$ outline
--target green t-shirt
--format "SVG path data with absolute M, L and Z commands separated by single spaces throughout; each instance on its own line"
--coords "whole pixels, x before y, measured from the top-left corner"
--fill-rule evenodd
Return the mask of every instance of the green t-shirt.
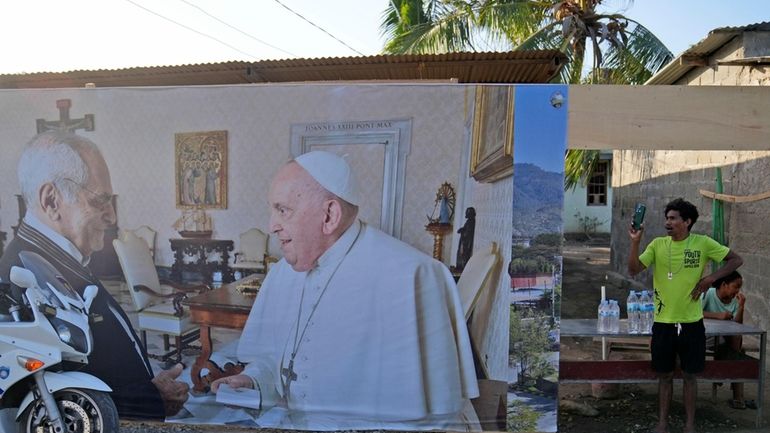
M 673 241 L 670 236 L 655 238 L 638 258 L 647 269 L 654 264 L 653 275 L 655 313 L 655 321 L 665 323 L 692 323 L 703 318 L 700 299 L 692 300 L 690 294 L 693 289 L 701 278 L 706 265 L 709 260 L 719 263 L 724 259 L 729 252 L 729 248 L 720 244 L 707 236 L 690 233 L 688 237 L 681 241 Z

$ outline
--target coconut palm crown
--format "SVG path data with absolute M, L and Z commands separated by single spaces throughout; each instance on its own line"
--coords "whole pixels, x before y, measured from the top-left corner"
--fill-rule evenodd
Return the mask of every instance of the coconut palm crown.
M 464 51 L 529 50 L 558 50 L 564 53 L 569 61 L 554 80 L 561 83 L 620 84 L 642 84 L 656 72 L 673 59 L 673 55 L 657 37 L 641 24 L 620 13 L 605 13 L 597 10 L 604 0 L 389 0 L 381 25 L 381 30 L 386 39 L 384 52 L 396 54 L 440 53 Z M 598 161 L 600 151 L 571 149 L 567 152 L 565 170 L 565 190 L 584 183 Z

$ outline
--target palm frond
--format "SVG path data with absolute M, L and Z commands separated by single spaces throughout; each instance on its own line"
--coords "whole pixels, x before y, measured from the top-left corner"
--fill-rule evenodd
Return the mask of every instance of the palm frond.
M 426 3 L 419 0 L 393 0 L 383 14 L 382 31 L 387 40 L 383 51 L 387 53 L 436 53 L 452 51 L 466 51 L 473 48 L 472 32 L 473 26 L 473 16 L 467 8 L 452 8 L 443 2 L 432 0 Z M 400 13 L 396 10 L 398 6 Z
M 591 173 L 593 173 L 600 160 L 600 150 L 576 149 L 568 149 L 565 158 L 564 187 L 565 191 L 572 189 L 579 185 L 584 186 L 586 185 Z
M 534 2 L 530 0 L 493 0 L 483 2 L 477 12 L 477 26 L 487 29 L 493 36 L 505 40 L 513 46 L 517 46 L 543 26 L 548 23 L 549 17 L 547 13 L 549 9 L 540 2 Z
M 471 50 L 481 42 L 490 42 L 498 45 L 511 44 L 517 50 L 559 50 L 570 59 L 553 81 L 565 83 L 579 83 L 588 80 L 595 83 L 640 84 L 673 59 L 673 55 L 658 38 L 642 25 L 620 13 L 601 14 L 594 10 L 597 3 L 589 2 L 589 10 L 579 12 L 561 0 L 390 0 L 383 14 L 380 29 L 386 40 L 385 53 L 434 53 Z M 571 189 L 580 184 L 584 185 L 600 160 L 598 150 L 569 149 L 565 161 L 565 189 Z M 587 76 L 583 77 L 587 43 L 592 48 L 593 56 L 591 68 Z
M 562 22 L 551 22 L 543 27 L 533 34 L 520 45 L 515 50 L 557 50 L 563 52 L 569 61 L 560 70 L 558 75 L 554 78 L 553 82 L 558 83 L 578 83 L 582 72 L 584 49 L 579 55 L 570 42 L 573 36 L 572 33 L 564 33 L 564 28 Z
M 622 46 L 609 48 L 606 52 L 604 67 L 615 70 L 624 84 L 642 84 L 654 74 L 673 59 L 673 55 L 662 42 L 643 26 L 630 20 L 633 26 L 630 31 L 626 31 L 627 42 Z
M 474 50 L 474 45 L 471 36 L 471 25 L 467 16 L 454 16 L 445 18 L 440 21 L 413 26 L 407 31 L 398 35 L 390 40 L 384 48 L 384 52 L 401 54 L 410 53 L 414 54 L 423 53 L 440 53 L 458 51 Z

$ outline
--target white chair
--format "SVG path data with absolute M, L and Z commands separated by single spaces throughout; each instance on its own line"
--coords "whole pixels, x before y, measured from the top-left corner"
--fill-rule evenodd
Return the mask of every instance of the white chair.
M 252 228 L 240 234 L 239 250 L 234 255 L 234 262 L 231 268 L 235 271 L 250 271 L 250 273 L 257 272 L 264 273 L 266 270 L 266 259 L 268 256 L 268 235 L 256 228 Z
M 494 303 L 496 288 L 500 276 L 501 262 L 499 251 L 496 243 L 492 242 L 488 247 L 479 249 L 474 252 L 465 266 L 457 284 L 461 303 L 468 326 L 471 345 L 474 355 L 474 360 L 476 364 L 480 396 L 472 401 L 473 406 L 479 421 L 484 430 L 500 430 L 505 428 L 507 392 L 507 382 L 498 380 L 490 380 L 491 376 L 487 365 L 484 349 L 484 341 Z
M 149 249 L 151 257 L 155 260 L 155 247 L 157 232 L 148 226 L 147 225 L 143 225 L 133 230 L 122 230 L 119 235 L 119 239 L 124 240 L 127 234 L 132 234 L 138 237 L 143 240 L 147 245 Z
M 181 350 L 199 337 L 199 328 L 191 322 L 188 310 L 182 308 L 181 301 L 190 292 L 200 288 L 184 288 L 161 284 L 149 250 L 145 241 L 132 233 L 124 233 L 121 239 L 113 239 L 113 244 L 138 316 L 138 323 L 141 334 L 142 343 L 147 350 L 147 331 L 157 332 L 163 335 L 165 352 L 169 350 L 169 335 L 175 338 L 175 351 L 166 353 L 159 358 L 165 361 L 170 360 L 172 353 L 176 355 L 175 360 L 181 360 Z
M 469 319 L 477 303 L 483 288 L 496 283 L 492 281 L 490 277 L 495 266 L 499 260 L 499 255 L 497 245 L 493 241 L 489 247 L 475 251 L 465 266 L 461 275 L 457 283 L 461 303 L 466 320 Z

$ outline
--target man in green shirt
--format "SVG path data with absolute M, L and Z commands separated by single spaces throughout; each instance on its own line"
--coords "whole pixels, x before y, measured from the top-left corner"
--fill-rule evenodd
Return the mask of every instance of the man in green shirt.
M 684 386 L 684 403 L 686 414 L 685 432 L 694 432 L 695 421 L 696 375 L 703 370 L 705 363 L 705 331 L 700 296 L 718 279 L 737 269 L 744 262 L 737 254 L 707 236 L 689 233 L 699 215 L 696 206 L 678 197 L 666 205 L 664 212 L 667 236 L 653 239 L 640 256 L 639 248 L 644 228 L 637 229 L 629 228 L 630 250 L 628 266 L 629 273 L 633 276 L 653 265 L 653 277 L 655 312 L 651 345 L 652 367 L 659 375 L 659 422 L 655 430 L 660 433 L 667 433 L 667 424 L 673 385 L 673 374 L 677 357 L 683 374 Z M 719 270 L 704 277 L 702 275 L 709 260 L 726 263 Z

